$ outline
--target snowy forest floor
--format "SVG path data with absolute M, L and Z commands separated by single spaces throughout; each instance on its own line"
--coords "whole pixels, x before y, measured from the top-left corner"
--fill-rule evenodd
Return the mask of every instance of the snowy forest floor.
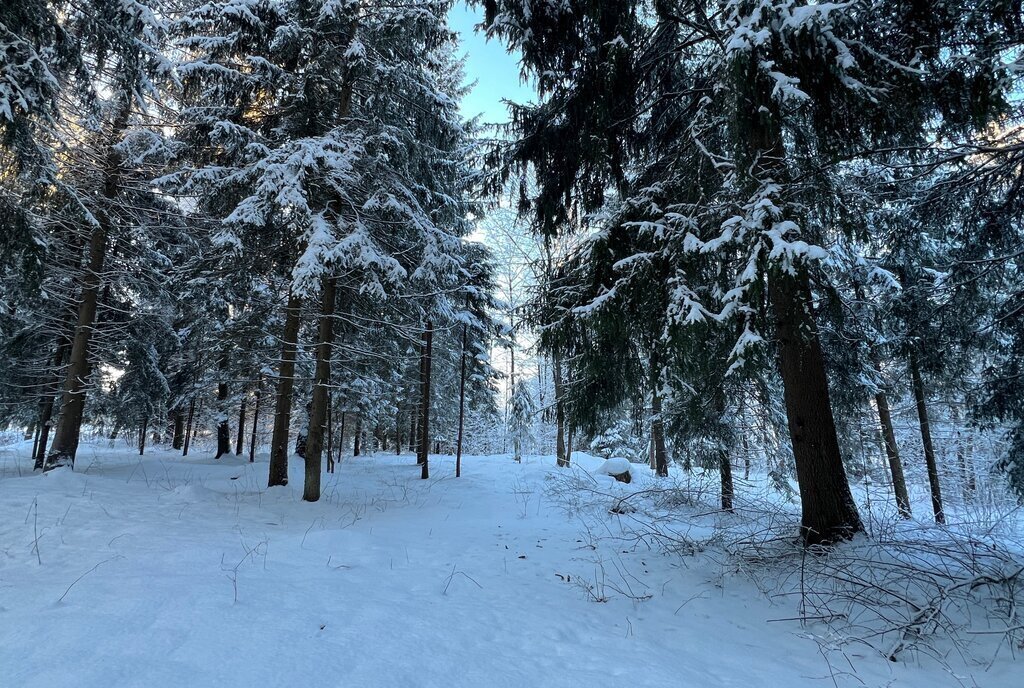
M 786 619 L 796 616 L 794 599 L 773 600 L 722 556 L 673 552 L 631 535 L 624 516 L 609 513 L 609 495 L 627 495 L 651 487 L 646 474 L 627 487 L 590 474 L 601 460 L 578 455 L 571 479 L 548 457 L 531 457 L 519 466 L 506 457 L 465 457 L 463 478 L 455 479 L 452 457 L 431 457 L 432 479 L 422 482 L 413 457 L 385 454 L 347 459 L 324 479 L 324 498 L 315 505 L 301 502 L 302 462 L 293 459 L 290 486 L 268 490 L 266 455 L 253 464 L 232 457 L 217 461 L 199 451 L 186 458 L 156 447 L 141 458 L 122 446 L 83 445 L 75 473 L 62 469 L 43 475 L 27 471 L 30 442 L 0 447 L 0 685 L 13 687 L 218 686 L 708 686 L 1019 686 L 1020 671 L 1007 651 L 991 662 L 910 652 L 894 663 L 867 647 L 830 651 L 826 629 L 809 629 Z M 588 498 L 569 493 L 577 479 L 601 487 Z

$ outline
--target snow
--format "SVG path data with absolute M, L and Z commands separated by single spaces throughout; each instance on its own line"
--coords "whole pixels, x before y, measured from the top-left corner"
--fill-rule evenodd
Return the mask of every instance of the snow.
M 628 459 L 620 457 L 613 457 L 604 461 L 594 472 L 598 474 L 614 476 L 628 473 L 632 475 L 633 469 L 633 465 Z
M 624 462 L 574 454 L 572 470 L 557 470 L 552 457 L 464 457 L 463 477 L 455 479 L 452 457 L 431 457 L 433 479 L 423 482 L 412 457 L 385 454 L 347 459 L 324 478 L 324 499 L 314 504 L 301 502 L 302 465 L 293 459 L 289 487 L 266 489 L 266 456 L 251 464 L 233 457 L 215 461 L 196 444 L 190 457 L 156 448 L 139 458 L 131 449 L 83 444 L 75 473 L 62 469 L 43 475 L 27 471 L 30 442 L 0 447 L 0 661 L 3 685 L 24 688 L 155 686 L 715 686 L 957 685 L 953 677 L 925 657 L 896 663 L 850 649 L 835 677 L 806 629 L 778 620 L 794 616 L 794 600 L 769 601 L 728 563 L 709 556 L 681 557 L 622 540 L 629 517 L 608 513 L 609 499 L 643 492 L 653 482 L 644 466 L 630 465 L 638 481 L 629 486 L 609 481 L 596 501 L 567 508 L 566 485 Z M 958 671 L 965 685 L 1018 686 L 1019 673 L 1003 658 L 990 669 L 980 666 Z

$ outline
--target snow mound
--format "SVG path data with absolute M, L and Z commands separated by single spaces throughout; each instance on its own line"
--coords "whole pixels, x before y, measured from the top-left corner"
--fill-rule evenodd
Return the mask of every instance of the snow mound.
M 603 462 L 595 471 L 597 474 L 608 475 L 620 475 L 626 473 L 632 474 L 632 469 L 633 465 L 628 459 L 619 457 L 612 457 Z

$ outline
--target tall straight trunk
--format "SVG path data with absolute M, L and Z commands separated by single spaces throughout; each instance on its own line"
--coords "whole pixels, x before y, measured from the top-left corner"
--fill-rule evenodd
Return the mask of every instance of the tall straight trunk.
M 300 324 L 301 298 L 291 291 L 287 304 L 277 385 L 270 459 L 268 486 L 282 486 L 288 484 L 288 467 L 289 433 L 290 428 L 298 334 Z
M 662 399 L 660 393 L 660 384 L 661 372 L 660 363 L 656 352 L 651 358 L 652 412 L 651 430 L 654 455 L 653 459 L 655 472 L 658 477 L 668 477 L 667 453 L 664 435 L 664 422 L 662 416 Z
M 261 379 L 257 384 L 257 388 L 254 396 L 255 398 L 249 454 L 249 462 L 253 464 L 255 454 L 259 416 L 262 395 L 261 390 Z
M 88 359 L 90 342 L 94 327 L 102 272 L 106 254 L 109 220 L 101 213 L 103 218 L 93 230 L 90 237 L 88 266 L 82 278 L 82 288 L 79 302 L 78 319 L 62 390 L 61 411 L 54 433 L 53 443 L 45 462 L 47 468 L 62 466 L 73 466 L 78 446 L 86 396 L 86 378 L 89 370 Z
M 44 467 L 46 453 L 47 448 L 54 405 L 54 394 L 49 390 L 40 405 L 39 428 L 39 436 L 33 450 L 34 465 L 34 469 L 38 470 Z
M 86 395 L 86 382 L 89 372 L 89 355 L 91 339 L 95 326 L 98 301 L 109 236 L 113 227 L 108 208 L 100 206 L 93 213 L 96 223 L 91 232 L 88 244 L 88 264 L 82 276 L 77 320 L 61 395 L 60 415 L 54 433 L 53 443 L 46 460 L 46 467 L 73 466 L 79 442 Z M 113 201 L 117 197 L 120 180 L 120 168 L 121 158 L 116 145 L 127 127 L 131 103 L 124 97 L 115 116 L 104 163 L 104 176 L 101 194 L 104 201 Z
M 908 360 L 919 421 L 920 430 L 928 475 L 935 522 L 939 524 L 945 523 L 941 490 L 935 454 L 930 429 L 930 425 L 923 382 L 915 350 L 911 348 L 908 355 Z
M 558 467 L 568 467 L 571 463 L 566 455 L 565 436 L 565 430 L 564 395 L 560 355 L 555 351 L 552 356 L 552 368 L 554 380 L 556 433 L 556 462 Z
M 139 439 L 139 456 L 144 455 L 145 448 L 146 444 L 146 437 L 148 429 L 149 420 L 148 417 L 143 419 L 140 430 Z
M 749 480 L 750 474 L 751 462 L 749 444 L 746 428 L 742 426 L 741 431 L 741 442 L 744 458 L 744 480 Z
M 397 405 L 398 410 L 394 414 L 394 456 L 397 456 L 401 454 L 401 404 Z
M 62 341 L 57 345 L 54 355 L 52 376 L 45 387 L 44 394 L 40 406 L 40 414 L 39 418 L 40 434 L 34 450 L 34 469 L 38 470 L 44 467 L 51 428 L 56 397 L 60 383 L 59 372 L 71 350 L 71 337 L 62 337 Z
M 228 371 L 229 359 L 226 351 L 221 354 L 218 364 L 219 379 L 218 386 L 218 406 L 217 411 L 220 418 L 217 431 L 218 448 L 215 458 L 218 459 L 231 452 L 231 445 L 226 403 L 228 396 L 228 386 L 226 378 Z
M 458 424 L 456 450 L 456 468 L 455 477 L 461 477 L 461 463 L 464 432 L 465 402 L 466 374 L 466 360 L 468 333 L 466 324 L 464 323 L 462 337 L 462 348 L 460 360 L 460 380 L 459 403 Z
M 719 464 L 721 491 L 721 507 L 723 511 L 733 512 L 734 485 L 730 452 L 722 446 L 719 450 Z M 724 391 L 720 387 L 715 396 L 715 407 L 720 421 L 724 421 L 726 409 Z
M 829 543 L 852 536 L 863 529 L 843 466 L 830 399 L 824 357 L 811 309 L 812 301 L 808 271 L 798 263 L 790 266 L 769 265 L 767 278 L 769 309 L 774 321 L 778 360 L 802 506 L 801 534 L 805 545 Z M 736 142 L 740 186 L 750 198 L 762 193 L 769 184 L 785 189 L 787 180 L 786 148 L 781 125 L 784 115 L 775 94 L 778 85 L 762 71 L 761 63 L 772 58 L 767 44 L 734 59 L 732 83 L 736 91 L 734 117 L 743 137 Z
M 172 412 L 173 427 L 172 436 L 172 449 L 177 450 L 182 449 L 184 438 L 184 432 L 185 418 L 181 409 L 177 406 Z
M 430 390 L 432 359 L 432 349 L 433 329 L 431 320 L 427 320 L 424 328 L 422 354 L 423 360 L 421 382 L 421 404 L 419 426 L 420 436 L 418 462 L 421 467 L 421 479 L 429 479 L 429 468 L 428 461 L 430 436 L 429 429 L 430 404 L 431 396 Z
M 733 512 L 734 482 L 733 484 L 732 467 L 729 452 L 724 448 L 719 451 L 719 464 L 721 488 L 721 507 L 723 511 Z
M 347 413 L 343 410 L 341 413 L 341 418 L 338 441 L 337 444 L 338 449 L 337 451 L 339 462 L 343 455 L 345 435 L 346 421 Z
M 33 435 L 33 444 L 31 457 L 32 455 L 34 458 L 38 450 L 39 443 L 41 431 L 41 427 L 38 423 L 33 423 L 34 430 Z
M 318 331 L 318 340 L 315 357 L 315 369 L 305 456 L 305 478 L 303 500 L 314 502 L 319 500 L 321 488 L 322 458 L 330 397 L 329 392 L 333 335 L 336 280 L 328 276 L 322 279 L 321 308 Z
M 652 396 L 652 411 L 653 415 L 652 424 L 652 438 L 654 447 L 655 461 L 655 472 L 658 477 L 668 477 L 667 454 L 664 432 L 664 423 L 662 417 L 662 401 L 660 393 L 656 392 Z
M 236 441 L 235 452 L 236 456 L 241 456 L 243 451 L 245 434 L 245 427 L 247 407 L 247 393 L 243 393 L 239 409 L 238 427 Z
M 355 457 L 360 456 L 362 447 L 362 418 L 361 413 L 356 412 L 356 423 L 353 441 L 353 456 Z
M 417 422 L 418 420 L 418 409 L 416 404 L 414 403 L 412 395 L 410 395 L 409 415 L 410 419 L 409 440 L 409 451 L 416 453 L 418 457 L 418 446 L 419 439 Z
M 328 396 L 326 428 L 327 437 L 325 451 L 329 464 L 330 472 L 334 472 L 333 456 L 334 444 L 334 432 L 333 428 L 334 414 L 333 397 L 329 392 Z
M 192 436 L 193 424 L 195 412 L 195 399 L 194 397 L 190 399 L 189 408 L 183 446 L 183 456 L 187 456 L 189 451 Z
M 903 518 L 911 518 L 911 507 L 901 460 L 895 436 L 888 399 L 884 391 L 880 390 L 875 394 L 875 399 L 884 446 L 890 469 L 895 499 L 899 514 Z
M 898 513 L 903 518 L 907 519 L 911 518 L 911 507 L 902 464 L 892 422 L 890 408 L 887 395 L 882 388 L 875 395 L 875 399 L 884 448 L 889 466 Z M 870 351 L 870 358 L 875 371 L 880 377 L 882 372 L 881 358 L 877 348 L 872 347 Z M 860 283 L 855 283 L 856 295 L 860 301 L 867 302 L 864 291 Z M 881 325 L 876 315 L 876 325 Z
M 816 327 L 810 311 L 811 299 L 809 277 L 803 268 L 794 275 L 776 268 L 769 276 L 769 294 L 778 343 L 779 369 L 783 383 L 788 425 L 795 461 L 802 506 L 802 536 L 806 544 L 826 544 L 851 537 L 863 528 L 849 485 L 842 461 L 829 394 L 825 363 Z

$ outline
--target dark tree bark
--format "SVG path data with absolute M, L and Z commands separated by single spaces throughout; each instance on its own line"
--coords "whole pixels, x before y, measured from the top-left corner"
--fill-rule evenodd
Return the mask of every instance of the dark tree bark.
M 749 449 L 749 445 L 746 433 L 744 429 L 741 439 L 744 456 L 744 480 L 749 480 L 750 474 L 751 462 Z
M 424 330 L 422 351 L 421 404 L 419 426 L 420 438 L 417 462 L 421 467 L 421 479 L 429 479 L 429 456 L 430 442 L 429 423 L 431 394 L 430 390 L 432 359 L 432 349 L 433 329 L 431 320 L 427 320 Z
M 100 281 L 106 254 L 109 221 L 103 213 L 99 225 L 93 229 L 90 240 L 88 266 L 82 279 L 82 289 L 79 302 L 78 321 L 73 340 L 62 393 L 61 410 L 54 434 L 53 444 L 46 459 L 46 468 L 61 466 L 73 466 L 78 446 L 86 396 L 86 379 L 89 369 L 88 361 L 89 347 L 95 323 Z M 108 198 L 112 198 L 116 191 L 112 191 Z
M 31 457 L 32 455 L 34 458 L 38 450 L 39 443 L 40 437 L 40 425 L 34 422 L 32 425 L 34 429 L 32 434 L 33 440 L 33 445 Z
M 325 451 L 328 467 L 328 472 L 332 474 L 335 470 L 334 451 L 334 443 L 333 420 L 334 416 L 333 401 L 333 396 L 328 394 L 326 427 L 327 439 Z
M 355 429 L 353 441 L 353 457 L 357 457 L 360 456 L 362 446 L 362 414 L 357 412 Z
M 402 440 L 403 440 L 401 432 L 402 422 L 402 417 L 400 407 L 400 403 L 396 412 L 395 450 L 396 456 L 401 454 L 402 448 Z
M 802 505 L 802 536 L 806 544 L 826 544 L 851 537 L 863 529 L 843 466 L 832 412 L 824 359 L 815 324 L 810 312 L 811 297 L 808 274 L 801 268 L 795 276 L 776 268 L 769 277 L 769 294 L 778 342 L 779 365 Z
M 896 440 L 887 396 L 884 391 L 880 390 L 875 395 L 876 404 L 884 446 L 890 469 L 896 504 L 901 518 L 911 518 L 911 507 L 902 465 Z
M 300 324 L 301 298 L 290 292 L 286 311 L 275 403 L 275 409 L 270 459 L 268 487 L 281 486 L 288 484 L 288 467 L 289 433 L 290 428 L 298 334 Z
M 34 461 L 34 469 L 38 470 L 44 467 L 51 428 L 56 397 L 59 390 L 60 382 L 59 372 L 71 350 L 72 343 L 70 338 L 65 336 L 57 346 L 54 355 L 52 376 L 44 388 L 44 395 L 41 401 L 39 422 L 40 428 L 40 434 L 33 453 Z
M 238 427 L 236 441 L 235 452 L 236 456 L 241 456 L 244 448 L 245 431 L 245 427 L 247 407 L 247 394 L 243 393 L 239 409 Z
M 183 447 L 183 456 L 187 456 L 189 451 L 192 436 L 194 416 L 195 414 L 195 399 L 193 396 L 190 401 L 184 440 Z
M 556 352 L 552 354 L 554 385 L 556 433 L 556 462 L 558 467 L 567 467 L 571 464 L 569 458 L 566 454 L 565 434 L 564 394 L 560 355 Z
M 916 353 L 912 347 L 908 354 L 908 360 L 919 421 L 919 424 L 928 476 L 935 522 L 941 524 L 945 523 L 942 495 L 933 443 L 930 431 L 930 425 L 923 382 Z
M 727 449 L 723 447 L 719 451 L 719 465 L 721 489 L 721 507 L 723 511 L 733 512 L 734 484 L 733 480 L 731 458 Z M 724 420 L 726 405 L 722 387 L 716 390 L 715 407 L 720 419 Z
M 323 460 L 322 456 L 328 416 L 332 345 L 333 340 L 336 281 L 333 277 L 325 277 L 322 281 L 321 312 L 319 323 L 309 427 L 307 437 L 305 457 L 305 478 L 303 500 L 314 502 L 319 500 Z
M 733 505 L 734 487 L 731 462 L 729 454 L 727 450 L 723 449 L 719 451 L 719 462 L 721 489 L 721 507 L 723 511 L 733 512 Z
M 89 354 L 92 335 L 95 328 L 102 273 L 106 257 L 108 238 L 114 226 L 107 207 L 100 205 L 94 212 L 96 223 L 91 232 L 88 247 L 88 265 L 82 276 L 77 320 L 61 395 L 60 415 L 54 433 L 53 444 L 46 459 L 46 468 L 61 466 L 73 466 L 80 438 L 86 395 L 86 382 L 89 372 Z M 114 120 L 104 164 L 104 176 L 101 194 L 105 201 L 115 200 L 119 191 L 121 155 L 116 145 L 127 126 L 130 112 L 130 103 L 125 98 L 120 105 Z
M 345 433 L 347 413 L 343 410 L 341 413 L 341 418 L 338 441 L 337 444 L 337 450 L 338 460 L 342 459 L 344 448 Z
M 172 449 L 177 450 L 182 449 L 184 441 L 185 425 L 185 417 L 180 407 L 176 407 L 171 411 L 173 428 L 172 435 Z
M 219 382 L 218 380 L 217 412 L 220 419 L 217 430 L 217 451 L 215 460 L 231 452 L 231 445 L 226 403 L 228 396 L 228 384 L 226 378 L 228 371 L 229 361 L 227 352 L 223 352 L 218 362 Z
M 419 439 L 417 423 L 418 417 L 418 409 L 413 400 L 413 396 L 410 394 L 409 418 L 410 416 L 409 445 L 409 451 L 416 453 L 418 457 L 418 445 Z
M 456 450 L 456 468 L 455 477 L 461 477 L 461 465 L 464 431 L 465 405 L 466 371 L 466 361 L 468 334 L 468 328 L 464 323 L 462 335 L 462 350 L 460 360 L 460 380 L 459 403 L 458 424 Z
M 249 462 L 253 464 L 255 454 L 259 416 L 262 395 L 261 390 L 261 381 L 259 381 L 254 395 L 255 399 L 249 454 Z
M 662 418 L 662 396 L 657 390 L 656 383 L 650 399 L 650 410 L 651 414 L 650 431 L 651 439 L 654 443 L 654 474 L 661 479 L 669 476 L 669 456 L 665 448 L 665 422 Z
M 146 437 L 148 429 L 149 421 L 148 417 L 143 419 L 140 430 L 139 437 L 139 456 L 144 455 L 145 448 L 146 444 Z

